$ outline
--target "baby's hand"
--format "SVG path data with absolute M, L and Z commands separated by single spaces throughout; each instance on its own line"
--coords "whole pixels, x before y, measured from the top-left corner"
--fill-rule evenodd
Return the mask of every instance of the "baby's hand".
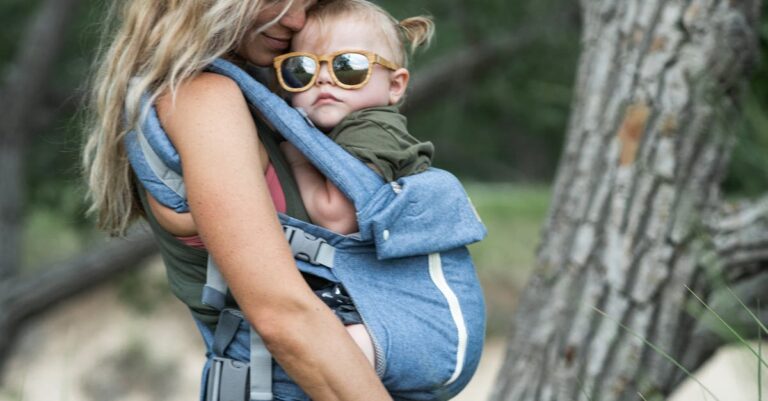
M 284 141 L 280 144 L 280 148 L 286 158 L 287 162 L 292 166 L 297 166 L 307 164 L 309 163 L 308 159 L 293 145 L 289 141 Z

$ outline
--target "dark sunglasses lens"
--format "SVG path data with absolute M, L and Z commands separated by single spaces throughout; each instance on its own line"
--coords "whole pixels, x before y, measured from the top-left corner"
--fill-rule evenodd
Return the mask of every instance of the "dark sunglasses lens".
M 370 66 L 367 58 L 365 55 L 356 53 L 344 53 L 337 56 L 333 59 L 333 70 L 336 77 L 341 83 L 348 85 L 357 85 L 362 83 L 366 78 Z
M 285 59 L 282 64 L 280 70 L 285 85 L 293 89 L 299 89 L 308 85 L 317 71 L 317 64 L 312 58 L 305 56 L 296 56 Z

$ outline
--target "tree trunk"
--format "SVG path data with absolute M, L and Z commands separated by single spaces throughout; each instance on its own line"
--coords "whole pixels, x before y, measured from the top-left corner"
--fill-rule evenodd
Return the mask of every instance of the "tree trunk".
M 668 395 L 685 376 L 684 371 L 665 358 L 664 351 L 690 371 L 700 365 L 722 342 L 693 310 L 698 305 L 693 293 L 717 308 L 738 304 L 732 295 L 722 296 L 725 283 L 749 303 L 766 294 L 768 247 L 768 200 L 735 207 L 723 206 L 718 185 L 726 172 L 734 137 L 728 125 L 736 115 L 737 95 L 757 51 L 758 0 L 635 0 L 613 1 L 583 0 L 583 44 L 565 150 L 562 156 L 534 272 L 512 320 L 507 353 L 492 399 L 498 401 L 588 400 L 593 401 L 655 399 Z
M 0 281 L 14 276 L 20 268 L 21 258 L 21 238 L 24 207 L 24 163 L 26 146 L 31 136 L 30 124 L 35 118 L 35 113 L 40 111 L 41 104 L 45 97 L 45 89 L 52 74 L 54 63 L 63 47 L 66 29 L 80 0 L 48 0 L 41 5 L 26 31 L 19 45 L 19 54 L 13 62 L 9 76 L 5 78 L 0 93 L 0 107 L 3 111 L 3 116 L 0 120 L 0 208 Z

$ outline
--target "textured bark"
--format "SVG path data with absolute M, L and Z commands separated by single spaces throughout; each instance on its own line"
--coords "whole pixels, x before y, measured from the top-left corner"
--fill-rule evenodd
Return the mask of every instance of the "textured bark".
M 0 280 L 13 276 L 18 271 L 20 263 L 21 236 L 23 213 L 24 171 L 23 167 L 25 147 L 31 136 L 30 124 L 44 99 L 45 91 L 55 61 L 63 46 L 64 33 L 77 5 L 80 0 L 48 0 L 41 5 L 21 40 L 17 59 L 13 61 L 10 73 L 0 90 L 0 107 L 3 111 L 3 116 L 0 120 L 0 204 Z
M 704 362 L 723 341 L 693 310 L 702 309 L 686 286 L 716 308 L 739 304 L 722 286 L 727 283 L 748 305 L 765 295 L 768 233 L 767 200 L 734 209 L 723 205 L 718 187 L 727 169 L 731 147 L 735 140 L 727 127 L 737 113 L 738 91 L 757 52 L 756 29 L 760 0 L 637 0 L 615 1 L 583 0 L 583 45 L 567 137 L 533 275 L 514 314 L 506 356 L 492 400 L 502 401 L 590 400 L 597 401 L 651 399 L 666 396 L 684 377 L 683 371 L 646 343 L 650 342 L 692 370 Z

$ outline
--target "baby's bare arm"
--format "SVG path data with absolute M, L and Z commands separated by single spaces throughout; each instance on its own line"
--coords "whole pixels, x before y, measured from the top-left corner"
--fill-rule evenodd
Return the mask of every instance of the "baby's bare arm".
M 317 170 L 294 146 L 287 142 L 282 142 L 281 147 L 292 170 L 297 182 L 303 202 L 312 221 L 316 224 L 338 233 L 346 234 L 358 231 L 355 207 L 351 201 L 330 181 Z

